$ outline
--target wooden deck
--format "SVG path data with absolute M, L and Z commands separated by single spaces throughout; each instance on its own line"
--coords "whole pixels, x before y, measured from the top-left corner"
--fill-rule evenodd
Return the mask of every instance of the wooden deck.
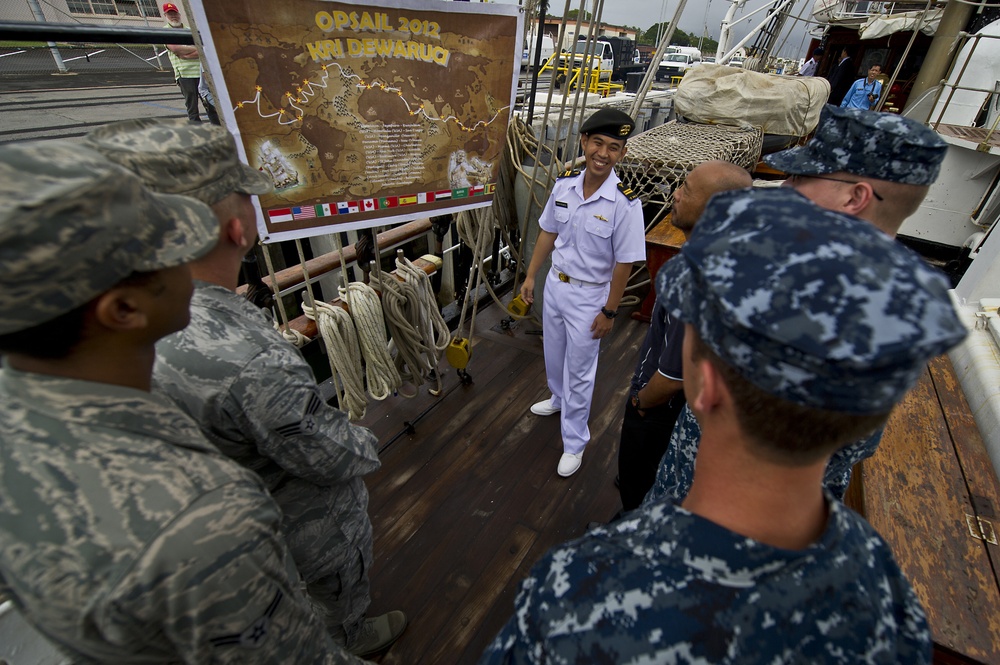
M 856 469 L 847 503 L 862 513 L 887 541 L 925 608 L 935 644 L 935 663 L 984 663 L 1000 665 L 1000 555 L 993 526 L 1000 523 L 1000 485 L 949 359 L 943 356 L 931 361 L 912 392 L 893 410 L 877 453 Z
M 617 448 L 627 386 L 647 324 L 631 320 L 625 310 L 602 345 L 590 423 L 592 438 L 580 470 L 568 479 L 557 477 L 556 466 L 562 450 L 557 416 L 542 418 L 529 413 L 531 403 L 547 397 L 541 336 L 526 334 L 539 326 L 521 321 L 515 331 L 503 331 L 496 325 L 503 314 L 494 306 L 479 313 L 469 369 L 474 385 L 462 386 L 451 368 L 444 376 L 445 395 L 434 399 L 424 387 L 415 399 L 394 398 L 372 406 L 362 423 L 372 428 L 380 439 L 382 469 L 368 478 L 370 513 L 375 533 L 371 616 L 396 608 L 405 611 L 411 623 L 404 634 L 380 661 L 387 664 L 429 664 L 474 663 L 512 613 L 515 594 L 534 562 L 552 546 L 583 534 L 590 521 L 607 521 L 621 506 L 613 480 L 617 472 Z M 424 412 L 411 433 L 401 434 L 400 423 L 411 422 Z

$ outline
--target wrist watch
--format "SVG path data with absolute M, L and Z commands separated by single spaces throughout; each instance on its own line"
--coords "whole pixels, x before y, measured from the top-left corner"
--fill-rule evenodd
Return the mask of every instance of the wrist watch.
M 641 410 L 639 395 L 637 390 L 631 393 L 630 402 L 632 407 L 637 410 Z
M 602 306 L 601 311 L 603 315 L 609 319 L 614 319 L 617 315 L 617 310 L 610 310 Z

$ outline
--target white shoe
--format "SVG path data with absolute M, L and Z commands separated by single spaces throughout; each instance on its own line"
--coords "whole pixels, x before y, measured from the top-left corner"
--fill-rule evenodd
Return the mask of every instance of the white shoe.
M 559 412 L 562 408 L 553 406 L 551 396 L 550 398 L 533 404 L 530 408 L 531 413 L 540 416 L 548 416 Z
M 575 454 L 563 453 L 559 462 L 557 472 L 559 476 L 568 477 L 572 475 L 580 468 L 582 462 L 583 452 Z

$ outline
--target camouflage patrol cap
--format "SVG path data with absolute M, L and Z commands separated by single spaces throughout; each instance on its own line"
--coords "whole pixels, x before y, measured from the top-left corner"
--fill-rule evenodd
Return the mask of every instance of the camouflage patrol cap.
M 626 140 L 632 133 L 635 127 L 635 122 L 628 114 L 616 109 L 601 109 L 591 115 L 582 125 L 580 130 L 581 134 L 599 134 L 622 140 Z
M 114 162 L 138 174 L 147 186 L 158 192 L 191 196 L 211 205 L 235 192 L 251 195 L 268 193 L 274 189 L 269 176 L 240 162 L 233 136 L 223 128 L 208 124 L 191 124 L 185 119 L 163 119 L 145 118 L 108 124 L 89 133 L 84 141 Z
M 182 264 L 206 254 L 218 239 L 218 222 L 211 209 L 199 201 L 179 196 L 157 195 L 144 187 L 138 177 L 74 142 L 56 141 L 16 143 L 0 146 L 0 335 L 16 332 L 42 324 L 89 302 L 134 272 L 150 272 Z
M 715 353 L 758 388 L 787 401 L 816 408 L 860 414 L 887 412 L 915 382 L 927 361 L 959 343 L 967 334 L 948 297 L 949 284 L 944 275 L 926 265 L 918 256 L 871 225 L 848 215 L 823 209 L 785 187 L 727 192 L 715 195 L 682 251 L 665 265 L 657 277 L 658 300 L 670 312 L 692 326 Z
M 763 159 L 768 165 L 792 175 L 820 175 L 840 172 L 905 184 L 930 185 L 936 180 L 948 145 L 932 130 L 913 120 L 894 114 L 843 108 L 829 104 L 824 107 L 814 136 L 806 145 L 767 155 Z

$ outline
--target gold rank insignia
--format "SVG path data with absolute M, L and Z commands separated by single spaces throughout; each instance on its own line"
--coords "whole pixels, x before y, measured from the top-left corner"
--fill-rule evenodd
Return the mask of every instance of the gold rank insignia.
M 593 217 L 601 221 L 606 222 L 609 220 L 602 215 L 596 214 Z
M 631 131 L 631 125 L 625 124 L 620 127 L 619 131 L 619 135 L 627 137 Z

